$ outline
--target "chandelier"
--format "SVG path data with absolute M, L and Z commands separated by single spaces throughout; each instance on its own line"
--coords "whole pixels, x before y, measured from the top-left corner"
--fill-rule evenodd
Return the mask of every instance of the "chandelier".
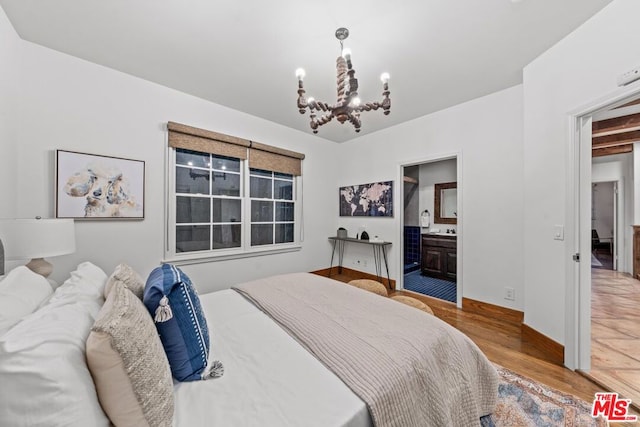
M 383 84 L 383 102 L 362 103 L 358 95 L 358 81 L 355 77 L 355 71 L 352 66 L 350 51 L 343 46 L 343 41 L 350 35 L 347 28 L 338 28 L 335 34 L 340 43 L 341 55 L 336 59 L 337 79 L 337 102 L 332 105 L 316 100 L 312 97 L 306 98 L 303 83 L 305 72 L 301 67 L 295 71 L 298 79 L 298 94 L 297 105 L 300 113 L 304 114 L 308 108 L 310 113 L 310 127 L 316 135 L 319 127 L 331 121 L 335 117 L 342 125 L 348 120 L 354 127 L 356 132 L 360 131 L 361 126 L 360 113 L 364 111 L 377 110 L 381 107 L 385 115 L 389 115 L 391 102 L 389 97 L 390 93 L 388 87 L 389 73 L 383 73 L 380 78 Z M 316 112 L 323 115 L 316 117 Z

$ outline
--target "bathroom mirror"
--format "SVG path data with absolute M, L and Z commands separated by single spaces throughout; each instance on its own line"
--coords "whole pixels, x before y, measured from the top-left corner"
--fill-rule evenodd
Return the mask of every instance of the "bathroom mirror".
M 435 214 L 434 223 L 451 224 L 457 224 L 457 182 L 452 182 L 448 183 L 443 183 L 435 184 L 435 191 L 434 208 Z

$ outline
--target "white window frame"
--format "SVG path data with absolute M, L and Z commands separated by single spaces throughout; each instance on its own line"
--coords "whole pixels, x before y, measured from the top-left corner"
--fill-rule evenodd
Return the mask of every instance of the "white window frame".
M 291 200 L 294 204 L 294 241 L 290 243 L 277 243 L 251 247 L 251 209 L 250 186 L 250 169 L 247 160 L 240 159 L 240 172 L 241 192 L 240 196 L 242 217 L 241 226 L 242 231 L 241 246 L 237 248 L 232 248 L 187 252 L 176 252 L 176 202 L 177 198 L 176 191 L 176 149 L 167 146 L 166 157 L 165 190 L 165 235 L 164 262 L 182 265 L 242 258 L 297 251 L 302 248 L 300 234 L 302 219 L 302 200 L 299 193 L 301 176 L 293 176 L 293 199 Z M 279 199 L 263 199 L 266 200 L 279 201 Z M 275 211 L 273 224 L 276 224 Z M 278 178 L 271 177 L 272 181 Z

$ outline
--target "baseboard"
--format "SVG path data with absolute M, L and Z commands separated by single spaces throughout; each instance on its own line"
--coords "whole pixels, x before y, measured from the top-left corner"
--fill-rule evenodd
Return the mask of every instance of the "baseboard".
M 522 324 L 524 317 L 524 313 L 520 311 L 507 308 L 463 297 L 462 300 L 462 309 L 465 311 L 482 315 L 489 318 L 496 318 L 518 325 Z
M 341 273 L 339 270 L 340 267 L 333 267 L 331 273 L 332 277 L 339 274 L 343 276 L 347 276 L 353 279 L 369 279 L 378 281 L 384 284 L 388 289 L 395 290 L 396 280 L 391 279 L 390 283 L 387 278 L 378 278 L 376 275 L 352 269 L 345 267 L 341 267 Z M 321 270 L 311 271 L 311 273 L 326 277 L 329 277 L 330 268 L 326 268 Z
M 561 366 L 564 365 L 564 346 L 527 325 L 522 322 L 521 331 L 522 342 L 530 345 L 541 351 L 544 355 L 546 360 Z

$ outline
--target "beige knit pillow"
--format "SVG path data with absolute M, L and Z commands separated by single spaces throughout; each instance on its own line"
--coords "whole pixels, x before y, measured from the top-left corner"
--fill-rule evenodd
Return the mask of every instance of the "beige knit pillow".
M 127 264 L 121 262 L 115 269 L 107 281 L 104 290 L 104 298 L 106 299 L 113 286 L 114 282 L 118 280 L 123 282 L 127 288 L 137 296 L 142 301 L 145 284 L 144 279 L 132 268 Z
M 174 408 L 173 385 L 170 368 L 154 323 L 149 313 L 140 300 L 126 288 L 122 281 L 116 280 L 95 322 L 86 344 L 87 363 L 95 384 L 101 406 L 113 424 L 119 427 L 132 426 L 171 426 Z

